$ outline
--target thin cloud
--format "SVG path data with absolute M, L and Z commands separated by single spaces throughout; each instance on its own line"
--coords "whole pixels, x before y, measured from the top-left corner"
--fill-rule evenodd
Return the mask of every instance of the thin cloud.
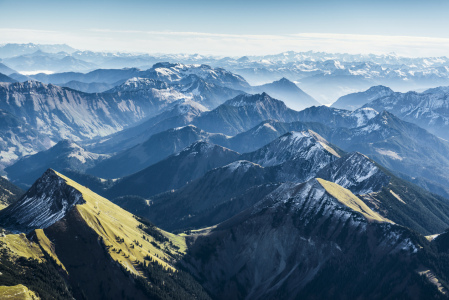
M 81 32 L 69 32 L 28 29 L 0 28 L 0 43 L 14 42 L 19 43 L 66 43 L 75 48 L 98 51 L 113 51 L 159 53 L 198 53 L 210 55 L 229 56 L 256 55 L 273 54 L 289 50 L 298 51 L 306 51 L 310 50 L 332 52 L 361 53 L 373 53 L 378 54 L 394 52 L 400 55 L 409 56 L 443 56 L 449 53 L 449 38 L 403 36 L 393 36 L 323 33 L 305 33 L 278 35 L 246 35 L 199 32 L 120 30 L 115 30 L 96 28 L 85 30 Z

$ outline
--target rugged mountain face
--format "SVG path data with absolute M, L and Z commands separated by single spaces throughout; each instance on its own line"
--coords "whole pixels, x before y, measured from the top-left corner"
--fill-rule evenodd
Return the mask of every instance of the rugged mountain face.
M 349 190 L 355 194 L 366 194 L 376 192 L 380 190 L 390 182 L 390 177 L 386 174 L 365 156 L 357 152 L 347 154 L 339 159 L 333 161 L 328 164 L 317 173 L 316 177 L 324 179 L 335 183 Z
M 274 174 L 270 174 L 261 166 L 248 161 L 239 160 L 223 167 L 217 168 L 210 171 L 200 178 L 195 180 L 178 190 L 161 194 L 150 198 L 150 208 L 145 212 L 144 216 L 150 219 L 160 227 L 169 230 L 191 227 L 188 219 L 199 216 L 216 206 L 224 203 L 244 193 L 251 188 L 258 185 L 274 182 Z
M 412 92 L 404 93 L 396 93 L 376 99 L 365 105 L 365 107 L 370 107 L 379 111 L 386 110 L 404 120 L 418 125 L 436 135 L 447 140 L 449 139 L 449 92 L 443 88 L 438 89 L 431 89 L 421 93 Z
M 239 160 L 225 166 L 211 170 L 198 179 L 188 182 L 185 186 L 179 185 L 180 189 L 154 196 L 150 200 L 150 207 L 144 204 L 140 211 L 142 215 L 152 220 L 159 226 L 172 230 L 201 225 L 206 226 L 214 225 L 213 221 L 221 222 L 254 204 L 258 196 L 264 196 L 278 186 L 278 182 L 292 181 L 297 182 L 302 182 L 314 177 L 320 169 L 339 157 L 338 150 L 313 132 L 288 133 L 257 151 L 237 157 L 236 155 L 226 156 L 230 159 L 251 159 L 268 167 L 264 167 L 258 164 L 244 160 Z M 154 174 L 155 170 L 161 170 L 162 165 L 171 165 L 181 159 L 185 161 L 185 155 L 190 156 L 192 151 L 190 147 L 184 151 L 165 160 L 141 172 L 124 179 L 106 193 L 117 195 L 136 195 L 144 197 L 149 197 L 148 191 L 154 191 L 159 188 L 154 179 L 150 180 L 149 174 Z M 202 158 L 204 154 L 200 155 L 201 151 L 193 151 L 199 153 L 194 156 L 194 165 L 199 164 L 196 159 L 201 159 L 211 165 L 209 158 Z M 164 180 L 173 176 L 170 171 L 167 176 L 161 176 Z M 163 170 L 170 170 L 174 167 L 164 167 Z M 170 211 L 171 218 L 166 215 Z M 142 182 L 142 177 L 147 180 Z
M 137 92 L 143 90 L 156 89 L 161 90 L 165 89 L 169 89 L 169 85 L 165 82 L 158 80 L 146 78 L 134 77 L 127 80 L 123 83 L 110 89 L 108 92 L 112 93 L 121 92 L 125 93 L 126 92 Z
M 248 168 L 239 168 L 239 180 L 247 180 L 242 186 L 230 179 L 229 170 L 233 164 L 240 166 L 237 162 L 211 171 L 177 190 L 152 197 L 149 208 L 142 200 L 141 214 L 153 220 L 159 226 L 173 230 L 191 227 L 215 225 L 212 221 L 222 222 L 221 216 L 231 217 L 254 204 L 256 200 L 249 191 L 259 188 L 263 191 L 268 191 L 279 182 L 291 182 L 300 183 L 318 177 L 335 182 L 357 194 L 362 195 L 362 200 L 374 210 L 383 216 L 423 234 L 442 231 L 449 225 L 449 206 L 446 199 L 430 193 L 397 177 L 365 156 L 357 152 L 346 154 L 314 133 L 304 132 L 302 133 L 288 133 L 269 144 L 252 153 L 242 155 L 239 159 L 251 159 L 267 166 L 265 167 L 251 163 L 242 163 Z M 134 187 L 125 193 L 136 194 L 139 189 L 147 190 L 144 183 L 135 186 L 130 180 L 125 183 Z M 206 207 L 199 208 L 189 206 L 191 200 L 207 203 Z M 168 211 L 179 210 L 179 214 L 173 214 L 170 219 L 165 216 Z M 225 188 L 232 183 L 234 188 Z M 120 192 L 114 190 L 113 195 Z M 143 193 L 137 195 L 147 197 Z M 243 194 L 249 199 L 244 199 Z M 188 212 L 189 218 L 185 217 Z
M 306 109 L 298 113 L 302 117 L 299 117 L 300 121 L 286 123 L 276 120 L 267 120 L 260 123 L 254 127 L 244 132 L 240 133 L 229 139 L 230 147 L 235 150 L 241 152 L 251 152 L 265 145 L 289 131 L 304 131 L 311 130 L 316 132 L 323 136 L 327 137 L 331 135 L 333 127 L 357 127 L 365 125 L 368 121 L 375 117 L 378 113 L 372 109 L 368 108 L 359 109 L 353 112 L 342 110 L 338 110 L 322 106 L 320 107 L 314 107 Z M 322 114 L 326 117 L 321 117 Z
M 75 80 L 86 83 L 91 83 L 95 82 L 111 84 L 115 84 L 120 81 L 123 82 L 134 77 L 146 78 L 164 82 L 171 84 L 178 84 L 184 81 L 191 81 L 193 75 L 212 85 L 208 87 L 219 86 L 235 90 L 244 90 L 249 88 L 249 84 L 240 76 L 232 73 L 221 68 L 213 68 L 207 65 L 171 63 L 165 62 L 154 64 L 151 68 L 146 70 L 142 70 L 135 68 L 113 69 L 98 69 L 85 74 L 74 72 L 57 73 L 48 75 L 42 74 L 32 75 L 31 77 L 37 80 L 45 83 L 62 84 Z
M 194 74 L 189 75 L 172 81 L 162 78 L 156 77 L 156 79 L 152 78 L 137 78 L 137 77 L 129 79 L 123 84 L 113 88 L 108 92 L 119 92 L 144 90 L 153 88 L 160 89 L 168 89 L 172 90 L 172 93 L 177 92 L 184 95 L 185 98 L 190 99 L 210 109 L 215 107 L 236 96 L 244 92 L 239 91 L 213 83 L 217 80 L 208 81 Z
M 87 94 L 64 88 L 32 81 L 22 83 L 0 84 L 0 90 L 1 108 L 23 119 L 40 133 L 45 134 L 56 141 L 66 138 L 78 140 L 111 134 L 142 119 L 156 114 L 172 102 L 179 99 L 174 95 L 166 95 L 160 90 L 148 90 L 144 92 L 135 94 L 131 93 L 121 93 Z
M 290 109 L 281 101 L 272 98 L 266 93 L 253 95 L 241 95 L 229 100 L 215 109 L 202 115 L 194 120 L 193 124 L 209 132 L 220 132 L 229 135 L 234 135 L 247 130 L 253 127 L 263 121 L 272 119 L 287 122 L 298 121 L 298 113 Z
M 429 234 L 433 232 L 440 232 L 446 228 L 449 223 L 449 204 L 446 199 L 426 191 L 417 186 L 397 177 L 387 170 L 365 156 L 357 152 L 353 152 L 345 155 L 329 164 L 318 172 L 316 176 L 336 183 L 356 194 L 372 209 L 384 217 L 389 219 L 398 224 L 405 226 L 423 234 Z
M 330 144 L 319 135 L 312 131 L 295 132 L 289 132 L 265 146 L 253 152 L 244 154 L 243 153 L 242 158 L 248 160 L 266 167 L 278 165 L 296 160 L 309 161 L 315 161 L 326 165 L 333 160 L 331 157 L 337 158 L 340 157 L 339 152 L 342 153 L 341 150 Z
M 107 191 L 108 195 L 116 197 L 126 195 L 138 195 L 146 198 L 167 191 L 180 188 L 189 182 L 200 177 L 212 169 L 226 165 L 237 160 L 241 154 L 225 148 L 202 141 L 199 141 L 192 144 L 181 151 L 137 173 L 126 177 L 118 181 L 111 189 Z
M 349 191 L 335 184 L 319 179 L 312 179 L 306 183 L 282 185 L 256 205 L 243 213 L 219 225 L 209 233 L 197 237 L 188 255 L 183 261 L 208 291 L 217 299 L 233 298 L 240 299 L 249 298 L 253 299 L 311 297 L 312 290 L 321 297 L 332 297 L 336 295 L 349 294 L 355 297 L 372 297 L 372 295 L 407 295 L 414 297 L 415 290 L 410 288 L 413 284 L 421 294 L 427 290 L 426 285 L 415 272 L 413 265 L 408 263 L 413 258 L 419 247 L 411 232 L 404 228 L 394 225 L 374 212 Z M 384 289 L 383 283 L 386 278 L 397 287 L 402 287 L 394 291 Z M 337 283 L 333 280 L 324 282 L 323 278 L 332 278 L 344 275 L 345 281 Z M 371 287 L 363 289 L 357 288 L 360 284 L 369 283 Z M 317 290 L 316 284 L 327 282 Z M 380 268 L 379 261 L 389 268 Z M 336 286 L 344 285 L 344 290 L 340 289 Z M 402 264 L 394 263 L 398 258 Z M 350 278 L 350 285 L 346 280 Z
M 152 68 L 143 72 L 143 77 L 155 79 L 167 82 L 177 82 L 190 75 L 193 74 L 206 81 L 216 85 L 236 90 L 244 90 L 250 86 L 243 77 L 232 73 L 221 68 L 213 68 L 207 65 L 201 65 L 195 64 L 187 65 L 179 63 L 172 63 L 164 62 L 155 64 Z
M 299 112 L 299 120 L 303 122 L 318 122 L 330 127 L 350 127 L 348 128 L 358 127 L 364 125 L 367 121 L 371 119 L 377 115 L 377 111 L 370 109 L 358 109 L 353 112 L 346 110 L 333 108 L 325 106 L 321 106 L 317 107 L 314 106 L 303 110 Z
M 312 130 L 316 132 L 320 132 L 322 134 L 327 133 L 332 129 L 322 124 L 314 122 L 293 122 L 287 123 L 274 120 L 268 120 L 260 123 L 254 127 L 244 132 L 240 133 L 229 139 L 230 147 L 235 150 L 242 153 L 252 152 L 271 142 L 282 135 L 291 131 L 303 131 Z
M 109 157 L 108 156 L 89 152 L 72 141 L 68 140 L 62 140 L 50 149 L 38 153 L 21 159 L 12 165 L 5 169 L 10 179 L 17 184 L 28 187 L 38 179 L 47 169 L 51 168 L 58 171 L 62 171 L 68 169 L 79 171 L 84 171 L 92 167 L 97 163 Z
M 103 83 L 94 82 L 90 83 L 86 83 L 74 80 L 61 84 L 57 84 L 63 87 L 67 87 L 76 90 L 83 92 L 90 93 L 99 93 L 104 92 L 113 88 L 113 84 Z
M 22 253 L 34 253 L 36 247 L 53 260 L 60 273 L 65 275 L 67 284 L 75 297 L 99 298 L 104 297 L 113 298 L 119 295 L 127 295 L 135 299 L 163 299 L 169 297 L 177 299 L 209 299 L 201 287 L 188 275 L 173 266 L 186 249 L 184 238 L 160 230 L 147 221 L 136 217 L 66 177 L 49 169 L 17 203 L 1 213 L 1 225 L 15 231 L 22 229 L 30 232 L 27 239 L 24 235 L 22 244 L 6 243 Z M 7 235 L 8 238 L 17 239 L 14 235 Z
M 52 141 L 49 138 L 30 127 L 24 121 L 10 113 L 2 110 L 0 110 L 0 168 L 3 170 L 6 166 L 10 165 L 19 158 L 23 156 L 34 154 L 39 151 L 45 150 L 53 145 Z
M 207 111 L 205 107 L 191 100 L 181 100 L 172 107 L 149 119 L 137 125 L 108 136 L 87 142 L 86 146 L 90 149 L 103 153 L 107 153 L 120 152 L 142 143 L 149 139 L 152 135 L 175 128 L 182 127 L 190 123 L 194 118 Z
M 248 130 L 229 139 L 227 147 L 240 152 L 249 152 L 257 149 L 289 131 L 313 130 L 333 144 L 348 152 L 358 151 L 368 156 L 391 170 L 394 170 L 396 175 L 415 183 L 424 188 L 445 197 L 449 197 L 449 191 L 444 187 L 447 186 L 446 172 L 446 158 L 449 154 L 447 143 L 419 127 L 399 119 L 390 113 L 386 112 L 378 113 L 370 108 L 364 108 L 351 112 L 324 107 L 306 109 L 299 114 L 305 113 L 307 122 L 293 122 L 287 123 L 275 121 L 265 121 Z M 328 126 L 318 123 L 321 111 L 326 117 Z M 441 171 L 434 172 L 435 167 Z
M 47 170 L 33 185 L 20 199 L 0 212 L 0 222 L 1 226 L 12 231 L 28 233 L 35 229 L 44 228 L 48 227 L 63 218 L 66 214 L 74 205 L 85 203 L 80 192 L 67 186 L 65 180 L 52 170 Z
M 243 92 L 238 90 L 232 89 L 225 86 L 222 86 L 211 81 L 209 82 L 195 74 L 191 74 L 180 81 L 180 88 L 182 92 L 192 95 L 194 100 L 199 103 L 211 109 L 212 109 L 224 103 L 225 101 L 233 98 L 240 94 L 243 94 Z
M 447 158 L 449 154 L 449 144 L 415 125 L 401 120 L 390 113 L 384 111 L 371 120 L 365 125 L 357 128 L 349 129 L 340 128 L 335 130 L 329 135 L 324 135 L 330 142 L 340 147 L 346 151 L 358 151 L 368 156 L 389 169 L 399 173 L 407 174 L 411 177 L 422 178 L 435 185 L 447 185 L 448 180 L 446 175 L 449 164 Z
M 287 106 L 295 110 L 302 110 L 308 107 L 313 106 L 318 106 L 321 104 L 319 102 L 299 88 L 296 84 L 284 77 L 279 80 L 271 83 L 258 86 L 252 88 L 252 91 L 257 92 L 266 92 L 271 96 L 277 99 L 281 99 Z
M 219 144 L 224 144 L 219 142 L 226 140 L 226 137 L 220 134 L 210 134 L 192 125 L 172 129 L 153 135 L 146 141 L 138 145 L 117 154 L 99 163 L 93 168 L 88 170 L 87 173 L 104 178 L 116 178 L 131 174 L 141 170 L 185 148 L 194 142 L 201 140 Z
M 259 164 L 266 167 L 267 172 L 275 174 L 276 182 L 303 182 L 315 177 L 318 171 L 333 161 L 339 158 L 342 151 L 330 144 L 320 136 L 312 131 L 306 131 L 304 132 L 289 132 L 256 151 L 242 155 L 242 158 Z
M 92 143 L 88 148 L 99 152 L 124 150 L 147 140 L 154 134 L 161 132 L 170 128 L 184 126 L 188 124 L 194 125 L 210 133 L 222 133 L 230 135 L 247 130 L 261 122 L 267 119 L 295 120 L 297 112 L 287 108 L 283 102 L 274 99 L 265 94 L 259 95 L 241 95 L 230 100 L 213 110 L 208 112 L 200 105 L 192 101 L 183 101 L 179 104 L 146 121 L 141 124 Z M 219 145 L 228 146 L 228 142 L 218 143 Z M 237 142 L 232 147 L 237 147 L 241 144 Z
M 374 86 L 363 92 L 354 93 L 346 95 L 341 97 L 335 102 L 330 106 L 336 108 L 350 110 L 355 110 L 372 101 L 376 99 L 392 95 L 395 92 L 388 87 L 381 86 Z
M 25 193 L 23 190 L 16 186 L 6 179 L 2 177 L 0 177 L 0 210 L 8 206 L 16 201 Z

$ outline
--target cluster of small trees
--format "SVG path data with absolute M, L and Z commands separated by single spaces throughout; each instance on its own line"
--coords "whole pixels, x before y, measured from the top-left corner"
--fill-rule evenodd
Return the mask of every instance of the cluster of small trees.
M 163 235 L 156 226 L 146 219 L 135 216 L 134 217 L 141 223 L 137 227 L 144 232 L 151 236 L 157 241 L 163 243 L 169 241 L 168 238 Z
M 28 259 L 23 257 L 15 258 L 7 247 L 3 247 L 0 251 L 0 271 L 2 275 L 0 277 L 0 286 L 13 286 L 18 284 L 22 284 L 38 295 L 42 299 L 73 299 L 71 292 L 64 279 L 63 279 L 58 271 L 58 266 L 46 255 L 46 261 L 42 262 L 31 258 Z
M 149 255 L 143 263 L 138 263 L 140 268 L 144 273 L 146 278 L 134 276 L 137 284 L 146 294 L 151 299 L 196 299 L 203 300 L 210 299 L 209 295 L 204 290 L 198 282 L 193 279 L 188 273 L 181 271 L 175 271 L 169 268 L 166 268 L 159 263 L 150 256 Z

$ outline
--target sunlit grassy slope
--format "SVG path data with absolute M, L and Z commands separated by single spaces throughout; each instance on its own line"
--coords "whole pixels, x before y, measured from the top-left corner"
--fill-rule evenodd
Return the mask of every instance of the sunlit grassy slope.
M 66 268 L 65 267 L 61 262 L 57 256 L 55 252 L 54 246 L 53 244 L 47 237 L 42 229 L 37 229 L 34 231 L 36 238 L 37 242 L 46 253 L 55 260 L 55 261 L 63 270 L 67 272 Z
M 339 202 L 355 211 L 360 213 L 369 220 L 373 221 L 386 222 L 391 222 L 391 221 L 381 216 L 377 213 L 372 210 L 361 200 L 357 197 L 350 191 L 346 189 L 335 183 L 330 182 L 319 178 L 317 178 L 318 181 L 328 193 L 338 200 Z
M 21 284 L 14 286 L 0 286 L 0 299 L 9 300 L 36 300 L 41 298 L 37 297 L 35 293 L 31 291 L 25 286 Z
M 169 288 L 157 287 L 149 292 L 149 295 L 163 295 L 172 293 L 189 296 L 196 293 L 202 294 L 199 285 L 191 289 L 182 286 L 182 280 L 191 280 L 184 275 L 178 278 L 170 277 L 170 272 L 175 270 L 175 262 L 181 258 L 186 252 L 186 246 L 185 237 L 176 235 L 160 230 L 148 221 L 136 217 L 113 203 L 63 175 L 53 171 L 56 175 L 65 180 L 67 185 L 80 192 L 84 201 L 80 204 L 74 206 L 67 216 L 48 228 L 34 230 L 27 236 L 23 234 L 11 234 L 0 236 L 0 247 L 12 254 L 7 258 L 9 262 L 13 262 L 22 257 L 28 259 L 35 260 L 44 267 L 49 264 L 46 258 L 51 258 L 60 268 L 66 272 L 69 278 L 75 276 L 70 270 L 76 272 L 73 268 L 73 261 L 67 260 L 67 255 L 58 255 L 58 251 L 62 245 L 57 243 L 66 241 L 57 238 L 53 241 L 48 238 L 62 227 L 69 226 L 80 228 L 80 235 L 88 227 L 94 235 L 92 240 L 82 241 L 78 244 L 82 247 L 98 243 L 103 246 L 107 254 L 116 262 L 129 272 L 141 278 L 146 282 L 145 278 L 151 282 L 157 278 L 161 280 L 171 280 Z M 167 271 L 165 274 L 157 273 L 158 268 L 149 267 L 149 262 L 160 266 Z M 10 276 L 17 283 L 23 283 L 15 273 Z M 77 223 L 65 223 L 73 221 L 73 216 L 77 216 Z M 77 238 L 72 234 L 67 240 L 72 240 Z M 37 269 L 40 265 L 33 264 Z M 9 291 L 4 287 L 5 293 Z
M 135 274 L 139 274 L 139 272 L 135 267 L 137 262 L 144 262 L 145 257 L 150 257 L 164 266 L 168 268 L 174 269 L 172 265 L 178 255 L 182 255 L 186 250 L 185 238 L 181 236 L 175 235 L 158 229 L 154 229 L 168 240 L 161 242 L 161 238 L 157 239 L 151 235 L 138 228 L 140 226 L 147 226 L 140 222 L 130 213 L 81 185 L 59 173 L 55 172 L 57 175 L 66 180 L 67 184 L 82 193 L 83 198 L 86 202 L 73 208 L 78 211 L 85 221 L 102 239 L 111 257 L 127 269 Z
M 25 234 L 9 234 L 3 237 L 0 237 L 0 242 L 4 242 L 6 247 L 10 249 L 14 256 L 21 257 L 30 258 L 35 259 L 41 262 L 43 261 L 44 255 L 39 245 L 35 243 L 28 240 Z
M 10 234 L 0 237 L 0 299 L 40 299 L 39 296 L 43 299 L 73 299 L 66 287 L 64 280 L 59 273 L 47 259 L 45 254 L 39 244 L 32 241 L 23 234 Z

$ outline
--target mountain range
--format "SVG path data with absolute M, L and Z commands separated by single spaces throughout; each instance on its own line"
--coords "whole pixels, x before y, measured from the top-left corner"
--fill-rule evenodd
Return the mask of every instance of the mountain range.
M 382 86 L 374 86 L 363 92 L 354 93 L 343 96 L 338 99 L 330 106 L 332 107 L 349 110 L 355 110 L 376 99 L 391 95 L 395 92 L 388 87 Z
M 241 155 L 228 149 L 203 142 L 196 142 L 183 150 L 137 173 L 98 188 L 98 183 L 91 186 L 99 193 L 111 198 L 116 203 L 127 209 L 152 220 L 164 229 L 175 230 L 201 226 L 210 226 L 223 221 L 254 204 L 258 200 L 253 195 L 264 196 L 283 182 L 303 182 L 317 177 L 334 182 L 358 195 L 372 208 L 382 215 L 422 233 L 427 233 L 442 230 L 449 224 L 449 206 L 444 198 L 430 193 L 396 176 L 358 152 L 347 153 L 331 144 L 311 130 L 303 132 L 289 132 L 256 151 Z M 414 206 L 402 206 L 412 200 Z M 183 172 L 184 168 L 198 171 L 192 172 Z M 190 202 L 195 198 L 196 204 Z
M 449 99 L 449 91 L 446 86 L 427 90 L 421 93 L 414 92 L 400 93 L 394 93 L 391 95 L 377 98 L 363 106 L 373 108 L 377 110 L 386 110 L 404 120 L 415 124 L 446 140 L 449 139 L 448 129 L 449 119 Z
M 312 51 L 304 52 L 289 51 L 273 55 L 234 57 L 220 57 L 192 54 L 159 54 L 159 55 L 81 51 L 62 45 L 8 44 L 0 48 L 0 58 L 20 61 L 37 51 L 42 56 L 41 60 L 51 60 L 58 52 L 62 55 L 72 59 L 70 64 L 65 65 L 67 71 L 81 70 L 85 72 L 100 68 L 107 69 L 116 69 L 133 67 L 143 69 L 148 68 L 161 61 L 174 61 L 186 64 L 205 64 L 226 69 L 244 77 L 254 85 L 260 85 L 278 80 L 284 77 L 299 84 L 304 91 L 322 103 L 332 103 L 338 98 L 350 93 L 362 91 L 379 84 L 391 87 L 393 90 L 402 91 L 431 88 L 437 85 L 448 85 L 449 61 L 448 57 L 427 57 L 415 58 L 405 57 L 394 54 L 377 55 L 373 54 L 351 54 L 316 52 Z M 44 70 L 57 72 L 61 70 L 60 66 L 48 64 L 46 69 L 40 68 L 42 63 L 38 60 L 34 64 L 26 65 L 29 69 L 22 71 L 40 71 Z M 9 65 L 13 70 L 15 65 Z M 67 80 L 62 83 L 66 83 L 72 80 Z
M 271 96 L 277 99 L 282 99 L 285 104 L 289 107 L 296 110 L 302 110 L 308 107 L 313 106 L 317 106 L 322 105 L 312 97 L 299 88 L 295 83 L 284 77 L 279 80 L 259 86 L 253 87 L 253 92 L 266 92 Z
M 149 120 L 138 126 L 109 137 L 102 141 L 86 145 L 90 152 L 100 153 L 107 149 L 120 152 L 86 172 L 105 178 L 118 178 L 139 171 L 176 152 L 198 140 L 205 140 L 231 149 L 240 153 L 253 151 L 270 142 L 288 131 L 301 131 L 310 129 L 344 150 L 364 153 L 388 168 L 395 170 L 396 174 L 440 195 L 448 196 L 446 172 L 447 165 L 448 146 L 446 142 L 415 126 L 400 120 L 387 112 L 379 113 L 370 108 L 362 108 L 353 112 L 325 107 L 314 107 L 298 112 L 289 109 L 281 102 L 270 97 L 266 94 L 252 96 L 239 96 L 211 111 L 199 111 L 191 114 L 191 109 L 167 113 Z M 298 122 L 260 121 L 266 119 L 274 119 L 282 115 L 286 121 L 301 120 L 307 122 Z M 249 129 L 233 137 L 227 137 L 222 134 L 212 134 L 208 132 L 220 131 L 227 134 Z M 174 129 L 164 130 L 169 127 L 182 125 L 192 123 L 198 125 Z M 432 172 L 436 165 L 442 171 Z M 179 112 L 182 117 L 173 119 Z
M 231 295 L 235 298 L 308 297 L 317 293 L 316 286 L 325 282 L 330 283 L 319 290 L 321 296 L 335 295 L 336 284 L 345 286 L 344 294 L 368 297 L 373 294 L 383 297 L 405 295 L 435 298 L 441 298 L 446 289 L 439 283 L 445 280 L 446 263 L 440 263 L 436 269 L 436 260 L 445 255 L 444 237 L 437 238 L 438 244 L 432 244 L 426 239 L 403 226 L 399 226 L 371 209 L 347 189 L 322 179 L 312 179 L 304 183 L 286 183 L 275 188 L 254 205 L 215 227 L 184 235 L 174 235 L 159 229 L 144 219 L 134 216 L 61 174 L 49 169 L 18 202 L 0 212 L 0 222 L 5 228 L 25 230 L 29 235 L 10 234 L 0 237 L 4 250 L 1 257 L 3 278 L 14 284 L 21 283 L 32 292 L 42 297 L 92 297 L 128 295 L 136 299 L 157 298 L 191 299 L 225 298 Z M 416 270 L 416 265 L 425 266 L 418 269 L 432 274 L 432 281 L 423 279 Z M 385 279 L 399 288 L 392 291 L 386 287 Z M 28 258 L 37 259 L 38 264 L 24 263 Z M 239 161 L 233 168 L 239 169 L 247 164 Z M 23 276 L 23 274 L 43 274 L 47 276 Z M 235 263 L 226 264 L 230 259 Z
M 28 235 L 10 234 L 0 238 L 6 250 L 2 255 L 2 261 L 8 265 L 12 262 L 16 262 L 15 270 L 33 274 L 46 274 L 42 268 L 47 268 L 46 276 L 35 279 L 21 279 L 34 287 L 41 297 L 55 297 L 50 294 L 56 290 L 56 294 L 67 299 L 85 297 L 89 298 L 127 296 L 136 299 L 156 298 L 193 299 L 205 299 L 209 298 L 202 288 L 190 276 L 175 268 L 174 264 L 186 247 L 184 238 L 159 230 L 147 221 L 136 217 L 66 177 L 52 170 L 47 170 L 22 198 L 12 205 L 0 212 L 0 218 L 3 226 L 10 229 L 27 231 Z M 18 279 L 20 275 L 2 267 L 10 281 Z M 37 259 L 37 264 L 27 265 L 20 261 L 21 257 Z M 58 282 L 58 287 L 52 285 L 51 279 Z
M 9 44 L 0 46 L 1 71 L 0 98 L 0 220 L 0 298 L 22 299 L 447 299 L 449 288 L 449 145 L 444 134 L 448 88 L 443 86 L 449 77 L 448 58 L 408 58 L 395 55 L 361 55 L 312 52 L 288 52 L 265 56 L 219 57 L 199 55 L 110 53 L 81 51 L 62 45 Z
M 42 151 L 34 155 L 24 157 L 11 166 L 7 167 L 5 170 L 10 178 L 13 178 L 15 182 L 24 187 L 29 187 L 49 168 L 57 170 L 63 170 L 68 169 L 80 171 L 85 171 L 103 160 L 107 159 L 108 155 L 92 153 L 87 151 L 72 141 L 68 140 L 62 140 L 48 150 Z M 26 174 L 22 171 L 26 169 Z
M 217 85 L 219 82 L 225 85 L 246 86 L 243 79 L 221 69 L 215 69 L 205 66 L 192 66 L 160 64 L 149 70 L 148 74 L 163 81 L 147 78 L 132 78 L 119 85 L 103 93 L 86 93 L 63 87 L 31 81 L 8 83 L 0 83 L 1 109 L 20 120 L 15 123 L 22 123 L 35 132 L 29 135 L 29 141 L 20 141 L 24 145 L 32 145 L 31 149 L 25 151 L 22 147 L 17 147 L 17 142 L 12 140 L 2 150 L 1 160 L 5 166 L 25 155 L 44 150 L 62 139 L 70 139 L 77 142 L 114 133 L 151 117 L 160 116 L 153 120 L 157 125 L 153 133 L 172 128 L 174 120 L 167 120 L 170 124 L 163 125 L 164 119 L 169 119 L 178 115 L 183 115 L 179 119 L 179 126 L 185 125 L 194 115 L 207 110 L 203 105 L 193 100 L 197 100 L 208 105 L 214 105 L 243 92 Z M 44 146 L 34 145 L 32 138 L 38 134 L 42 135 L 41 142 Z M 14 124 L 12 130 L 22 132 L 26 129 L 22 125 Z M 179 74 L 167 78 L 161 75 L 171 71 L 176 70 Z M 206 78 L 213 83 L 206 82 L 199 76 Z M 171 84 L 167 83 L 172 77 L 175 82 Z M 193 84 L 201 84 L 194 88 Z

